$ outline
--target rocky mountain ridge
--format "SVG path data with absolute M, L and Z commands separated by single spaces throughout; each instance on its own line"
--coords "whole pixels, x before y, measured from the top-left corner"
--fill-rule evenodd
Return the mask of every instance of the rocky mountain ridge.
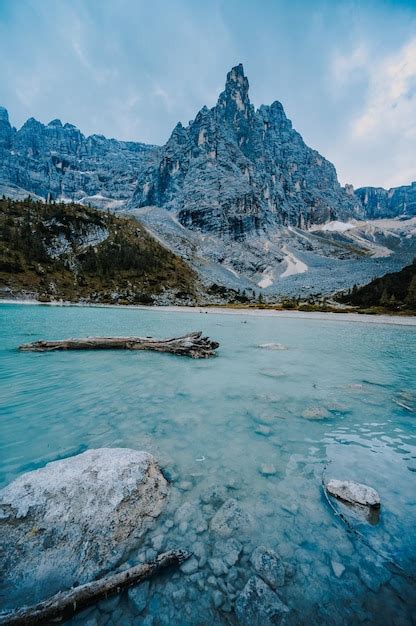
M 162 147 L 130 141 L 120 141 L 99 135 L 85 136 L 75 125 L 55 119 L 45 125 L 33 118 L 28 119 L 18 131 L 11 125 L 7 110 L 0 106 L 0 193 L 19 200 L 30 194 L 39 198 L 87 203 L 98 208 L 122 209 L 156 205 L 174 211 L 185 226 L 238 237 L 248 232 L 277 224 L 304 228 L 330 220 L 352 218 L 371 219 L 416 215 L 416 184 L 389 189 L 365 187 L 354 190 L 351 185 L 339 186 L 334 166 L 317 152 L 306 145 L 287 117 L 280 102 L 254 109 L 250 101 L 248 80 L 240 63 L 228 73 L 225 87 L 213 109 L 204 106 L 187 128 L 178 123 L 166 145 Z
M 5 109 L 0 108 L 0 194 L 22 200 L 29 194 L 36 199 L 83 203 L 102 209 L 129 212 L 145 225 L 146 229 L 169 249 L 186 260 L 208 287 L 214 283 L 233 289 L 266 290 L 266 295 L 328 293 L 362 283 L 390 271 L 396 271 L 411 261 L 416 251 L 416 231 L 412 216 L 416 213 L 416 185 L 389 190 L 366 188 L 355 191 L 350 185 L 343 187 L 339 184 L 334 166 L 316 151 L 307 146 L 288 118 L 279 102 L 257 109 L 250 103 L 248 82 L 241 63 L 228 73 L 225 88 L 212 108 L 203 107 L 186 128 L 178 123 L 164 147 L 108 139 L 100 135 L 84 136 L 75 126 L 55 120 L 45 125 L 31 118 L 18 131 L 11 126 Z
M 89 203 L 99 208 L 118 208 L 125 205 L 132 195 L 140 169 L 154 153 L 157 148 L 145 144 L 108 139 L 101 135 L 84 136 L 78 128 L 71 124 L 63 124 L 58 118 L 45 125 L 31 117 L 18 131 L 11 126 L 6 109 L 0 107 L 0 192 L 15 199 L 21 199 L 29 193 L 43 199 Z
M 337 179 L 335 167 L 318 153 L 307 146 L 300 135 L 293 128 L 279 101 L 255 110 L 249 99 L 249 85 L 241 63 L 227 74 L 225 89 L 212 109 L 204 106 L 187 128 L 177 125 L 167 143 L 147 170 L 141 169 L 136 190 L 130 202 L 131 209 L 154 205 L 173 211 L 184 226 L 235 238 L 240 238 L 253 231 L 263 231 L 289 225 L 306 228 L 313 224 L 332 220 L 363 216 L 362 206 L 350 188 L 342 188 Z
M 367 218 L 370 219 L 400 217 L 411 217 L 416 215 L 416 180 L 409 185 L 392 188 L 388 190 L 378 187 L 365 187 L 357 189 L 355 193 L 361 201 Z

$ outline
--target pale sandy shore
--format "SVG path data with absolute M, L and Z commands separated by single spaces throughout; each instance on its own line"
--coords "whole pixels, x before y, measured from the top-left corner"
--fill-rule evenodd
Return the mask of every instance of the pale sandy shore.
M 267 317 L 289 319 L 308 319 L 324 321 L 368 323 L 373 324 L 381 324 L 405 326 L 416 326 L 416 316 L 364 315 L 366 314 L 350 313 L 308 312 L 287 310 L 253 309 L 226 308 L 220 307 L 192 307 L 171 305 L 163 306 L 129 305 L 91 304 L 64 302 L 41 303 L 34 300 L 12 300 L 0 299 L 0 304 L 15 304 L 50 306 L 61 306 L 107 308 L 116 308 L 131 309 L 162 312 L 172 312 L 192 314 L 227 315 L 254 317 Z

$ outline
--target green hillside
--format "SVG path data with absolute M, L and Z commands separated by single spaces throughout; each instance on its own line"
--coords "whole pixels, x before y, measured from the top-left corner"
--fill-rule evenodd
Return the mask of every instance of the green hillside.
M 99 211 L 76 204 L 46 204 L 29 200 L 15 201 L 3 198 L 0 202 L 0 288 L 3 297 L 35 297 L 45 301 L 56 299 L 79 301 L 133 303 L 149 303 L 162 299 L 181 302 L 194 302 L 197 286 L 197 277 L 184 261 L 165 248 L 148 233 L 136 220 Z
M 373 280 L 365 286 L 355 287 L 348 293 L 337 297 L 340 302 L 349 304 L 363 308 L 378 307 L 394 311 L 403 310 L 416 311 L 416 257 L 412 264 L 402 269 L 401 271 L 387 274 L 384 276 Z

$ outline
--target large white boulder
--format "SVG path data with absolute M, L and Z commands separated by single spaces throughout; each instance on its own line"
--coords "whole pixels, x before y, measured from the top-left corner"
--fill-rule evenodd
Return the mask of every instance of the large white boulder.
M 2 575 L 0 607 L 11 608 L 24 599 L 26 604 L 35 602 L 59 590 L 87 582 L 116 566 L 127 550 L 136 545 L 151 522 L 160 514 L 168 492 L 168 486 L 153 457 L 146 452 L 120 448 L 103 448 L 88 451 L 76 456 L 50 463 L 41 469 L 22 475 L 0 492 L 0 568 Z
M 381 502 L 380 497 L 376 490 L 369 486 L 351 481 L 343 481 L 335 479 L 331 479 L 326 484 L 326 491 L 337 498 L 349 503 L 372 508 L 379 508 Z

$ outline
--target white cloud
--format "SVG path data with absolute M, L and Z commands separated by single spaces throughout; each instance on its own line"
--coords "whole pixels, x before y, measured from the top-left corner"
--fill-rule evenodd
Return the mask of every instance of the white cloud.
M 396 53 L 369 67 L 369 85 L 364 110 L 352 123 L 352 131 L 355 137 L 368 140 L 378 135 L 379 133 L 397 135 L 404 133 L 411 139 L 416 139 L 416 37 L 406 44 Z
M 344 108 L 345 120 L 345 128 L 336 139 L 329 152 L 338 169 L 342 182 L 353 182 L 356 187 L 368 185 L 390 187 L 407 184 L 416 179 L 416 37 L 412 36 L 405 43 L 386 54 L 380 56 L 380 49 L 371 47 L 369 42 L 361 43 L 361 38 L 350 51 L 336 54 L 331 65 L 331 75 L 334 102 L 341 106 L 344 99 L 349 99 L 349 111 Z

